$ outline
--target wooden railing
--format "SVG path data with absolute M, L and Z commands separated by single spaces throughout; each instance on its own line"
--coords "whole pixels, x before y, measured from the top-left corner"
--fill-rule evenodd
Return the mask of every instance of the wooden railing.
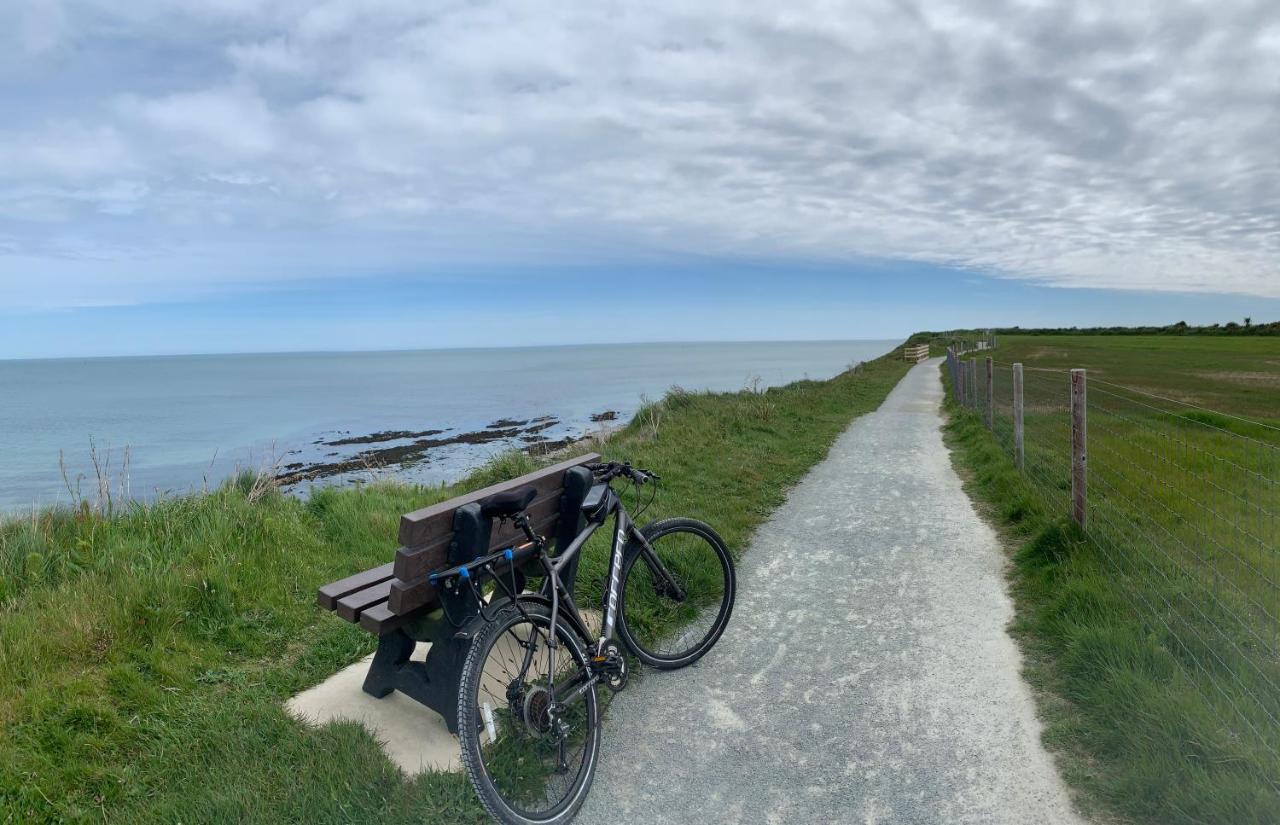
M 929 344 L 919 344 L 921 345 L 908 346 L 904 348 L 904 359 L 912 362 L 919 363 L 928 359 L 930 348 Z

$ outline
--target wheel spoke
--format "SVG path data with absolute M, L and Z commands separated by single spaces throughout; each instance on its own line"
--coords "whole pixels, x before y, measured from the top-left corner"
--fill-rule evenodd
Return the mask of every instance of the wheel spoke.
M 526 609 L 524 616 L 511 607 L 475 640 L 463 677 L 463 696 L 474 696 L 475 707 L 466 715 L 476 723 L 461 730 L 465 766 L 482 799 L 495 800 L 518 817 L 537 820 L 549 818 L 576 797 L 576 790 L 590 779 L 591 754 L 598 745 L 595 689 L 586 690 L 568 709 L 559 706 L 560 697 L 581 686 L 590 676 L 585 657 L 570 627 L 558 627 L 555 646 L 550 644 L 549 617 L 541 610 Z

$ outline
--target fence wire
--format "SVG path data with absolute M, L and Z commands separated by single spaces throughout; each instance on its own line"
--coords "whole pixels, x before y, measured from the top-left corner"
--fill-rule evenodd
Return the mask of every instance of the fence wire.
M 1280 428 L 1090 377 L 1084 410 L 1087 462 L 1085 533 L 1127 592 L 1135 615 L 1180 664 L 1224 729 L 1280 758 Z M 1072 514 L 1072 421 L 1070 371 L 1023 366 L 1023 476 L 1029 493 L 1051 514 Z M 986 357 L 977 357 L 977 384 L 964 396 L 964 360 L 950 368 L 952 396 L 990 424 L 994 441 L 1016 462 L 1013 364 L 993 360 L 991 390 L 988 398 Z

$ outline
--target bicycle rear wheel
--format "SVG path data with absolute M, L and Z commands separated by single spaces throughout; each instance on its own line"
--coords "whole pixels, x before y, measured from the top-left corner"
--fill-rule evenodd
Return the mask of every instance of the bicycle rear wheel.
M 736 595 L 736 577 L 732 559 L 722 539 L 709 525 L 686 517 L 653 522 L 640 530 L 653 551 L 652 556 L 633 538 L 626 551 L 622 570 L 618 633 L 622 640 L 643 663 L 659 669 L 673 669 L 688 666 L 705 654 L 719 639 L 727 625 Z
M 522 602 L 523 612 L 509 604 L 474 638 L 459 680 L 458 731 L 464 768 L 486 810 L 500 822 L 516 825 L 556 825 L 570 821 L 584 800 L 594 774 L 599 748 L 599 713 L 595 686 L 570 699 L 570 695 L 591 677 L 583 646 L 574 630 L 562 620 L 557 623 L 556 646 L 550 646 L 550 610 L 539 602 Z

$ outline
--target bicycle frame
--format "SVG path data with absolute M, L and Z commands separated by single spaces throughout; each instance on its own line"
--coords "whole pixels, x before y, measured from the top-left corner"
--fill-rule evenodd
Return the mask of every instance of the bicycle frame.
M 617 493 L 610 488 L 606 492 L 607 498 L 597 513 L 567 547 L 553 558 L 545 552 L 545 538 L 537 538 L 544 545 L 537 555 L 546 575 L 537 599 L 550 603 L 551 611 L 547 644 L 552 648 L 557 646 L 557 634 L 562 600 L 567 603 L 570 622 L 581 635 L 586 636 L 586 625 L 576 604 L 563 585 L 561 574 L 580 554 L 583 546 L 612 515 L 614 519 L 614 535 L 611 550 L 608 580 L 609 584 L 602 598 L 602 622 L 601 633 L 590 653 L 591 662 L 600 662 L 605 655 L 605 648 L 613 634 L 618 616 L 621 584 L 621 575 L 627 537 L 636 541 L 645 560 L 666 591 L 679 600 L 685 598 L 684 591 L 663 564 L 647 540 L 626 511 Z M 595 672 L 580 683 L 576 677 L 567 684 L 550 684 L 553 703 L 565 706 L 575 701 L 600 682 L 601 676 Z M 521 679 L 533 662 L 535 646 L 527 646 L 520 669 Z M 570 691 L 567 696 L 558 696 L 562 690 Z
M 540 557 L 546 574 L 542 595 L 551 597 L 550 643 L 554 644 L 561 600 L 566 601 L 580 628 L 586 626 L 576 605 L 563 586 L 559 573 L 577 558 L 586 542 L 607 522 L 610 515 L 614 517 L 614 531 L 606 589 L 602 599 L 602 616 L 601 633 L 592 652 L 597 656 L 601 655 L 615 628 L 619 607 L 621 573 L 627 538 L 634 539 L 654 573 L 674 592 L 681 593 L 681 588 L 662 563 L 647 540 L 626 511 L 618 494 L 610 488 L 606 494 L 608 498 L 599 515 L 592 519 L 567 547 L 553 559 L 544 554 Z

